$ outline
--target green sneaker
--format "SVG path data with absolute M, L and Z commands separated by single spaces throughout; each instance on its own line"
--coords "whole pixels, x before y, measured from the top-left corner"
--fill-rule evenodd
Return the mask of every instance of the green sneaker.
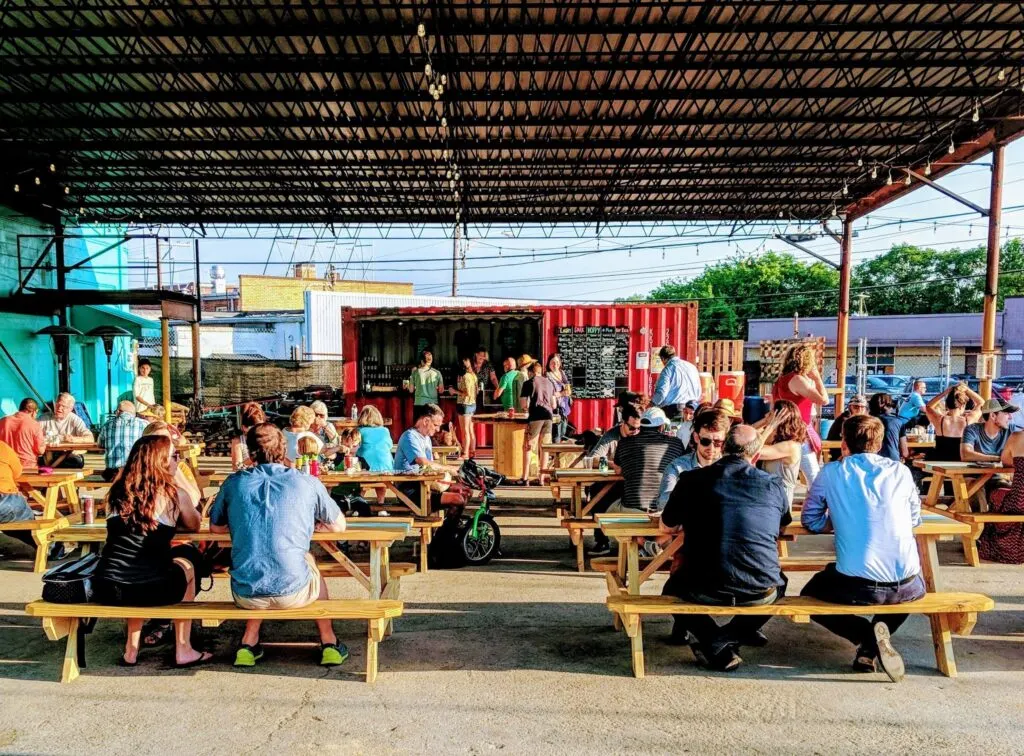
M 242 644 L 236 652 L 236 657 L 234 662 L 234 666 L 241 667 L 254 667 L 259 660 L 263 658 L 264 652 L 262 645 L 250 646 Z
M 322 654 L 320 662 L 321 666 L 337 666 L 343 664 L 348 657 L 349 653 L 346 645 L 341 643 L 334 644 L 321 644 L 321 648 Z

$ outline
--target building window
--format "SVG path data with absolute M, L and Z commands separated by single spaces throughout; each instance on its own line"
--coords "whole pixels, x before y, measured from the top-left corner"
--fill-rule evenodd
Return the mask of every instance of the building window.
M 866 356 L 867 368 L 867 374 L 872 375 L 878 375 L 893 374 L 894 370 L 895 360 L 894 347 L 868 347 Z

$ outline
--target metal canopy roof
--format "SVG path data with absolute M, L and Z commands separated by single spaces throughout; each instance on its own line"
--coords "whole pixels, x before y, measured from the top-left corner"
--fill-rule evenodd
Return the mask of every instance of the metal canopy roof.
M 947 3 L 605 0 L 588 3 L 547 0 L 403 0 L 282 2 L 266 0 L 16 0 L 0 7 L 0 202 L 40 217 L 59 207 L 84 219 L 178 223 L 309 222 L 455 222 L 545 222 L 716 219 L 820 218 L 877 192 L 897 193 L 907 165 L 919 170 L 970 158 L 990 143 L 993 127 L 1014 132 L 1022 104 L 1024 4 L 1017 2 Z

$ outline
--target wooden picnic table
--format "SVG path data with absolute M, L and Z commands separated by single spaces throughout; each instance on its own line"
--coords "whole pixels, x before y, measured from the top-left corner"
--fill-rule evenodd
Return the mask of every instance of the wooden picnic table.
M 19 476 L 16 482 L 25 489 L 29 500 L 41 508 L 42 519 L 51 520 L 57 518 L 57 506 L 62 493 L 73 513 L 80 510 L 77 483 L 82 480 L 89 471 L 80 469 L 58 469 L 50 473 L 26 472 Z
M 618 569 L 608 576 L 609 593 L 617 592 L 640 596 L 640 587 L 683 546 L 684 536 L 682 532 L 670 534 L 660 530 L 660 518 L 638 514 L 599 514 L 596 519 L 608 537 L 613 537 L 619 542 Z M 922 576 L 928 592 L 937 592 L 938 561 L 936 545 L 939 538 L 951 535 L 963 537 L 970 534 L 970 527 L 943 512 L 922 510 L 922 524 L 913 529 L 921 564 Z M 672 536 L 671 542 L 640 571 L 639 539 Z M 802 535 L 829 535 L 828 533 L 816 534 L 806 529 L 797 521 L 783 529 L 784 536 L 790 538 Z
M 407 518 L 347 518 L 345 531 L 340 533 L 315 531 L 311 540 L 319 544 L 354 578 L 367 590 L 370 599 L 398 599 L 398 580 L 391 580 L 388 548 L 396 541 L 404 540 L 411 531 L 411 520 Z M 88 552 L 94 544 L 106 542 L 106 521 L 101 521 L 88 525 L 78 521 L 49 533 L 49 541 L 75 542 L 81 544 L 84 553 Z M 208 520 L 204 520 L 198 531 L 175 533 L 174 540 L 180 542 L 215 542 L 230 546 L 231 538 L 230 533 L 214 533 L 210 531 Z M 367 542 L 370 547 L 370 567 L 368 575 L 339 548 L 339 542 Z
M 552 473 L 552 480 L 558 484 L 568 484 L 571 488 L 571 506 L 572 516 L 577 519 L 581 519 L 589 515 L 593 509 L 608 493 L 616 483 L 622 482 L 624 478 L 610 469 L 604 473 L 599 470 L 576 468 L 555 469 Z M 583 488 L 588 485 L 593 485 L 597 487 L 586 506 L 583 505 Z
M 443 481 L 443 473 L 388 473 L 361 471 L 357 473 L 335 472 L 323 473 L 318 477 L 328 489 L 338 485 L 358 485 L 364 488 L 383 488 L 392 492 L 400 505 L 405 507 L 418 518 L 412 525 L 420 534 L 420 556 L 419 567 L 421 572 L 427 572 L 427 553 L 433 532 L 441 523 L 441 517 L 431 512 L 430 483 Z M 418 501 L 414 501 L 398 488 L 401 484 L 414 483 L 418 485 Z M 210 486 L 220 486 L 233 471 L 217 471 L 210 476 L 209 481 Z
M 935 441 L 922 441 L 912 440 L 908 438 L 908 447 L 913 450 L 930 449 L 935 449 Z M 824 440 L 822 443 L 822 450 L 840 450 L 842 441 L 832 441 Z
M 970 514 L 970 499 L 996 475 L 1012 476 L 1014 468 L 995 463 L 991 465 L 972 462 L 926 461 L 918 461 L 914 464 L 932 477 L 930 487 L 924 503 L 931 508 L 936 507 L 945 482 L 948 478 L 952 486 L 954 495 L 954 502 L 950 508 L 950 512 Z
M 358 420 L 354 420 L 350 417 L 328 417 L 327 420 L 333 424 L 336 429 L 340 430 L 344 428 L 350 428 L 359 427 Z M 386 428 L 392 425 L 392 418 L 383 418 L 383 424 Z
M 46 452 L 63 455 L 50 466 L 56 466 L 73 453 L 83 453 L 105 454 L 105 449 L 95 441 L 88 442 L 64 443 L 47 445 Z M 205 443 L 199 442 L 194 443 L 185 441 L 176 445 L 177 449 L 192 469 L 193 473 L 198 474 L 198 461 L 205 447 Z

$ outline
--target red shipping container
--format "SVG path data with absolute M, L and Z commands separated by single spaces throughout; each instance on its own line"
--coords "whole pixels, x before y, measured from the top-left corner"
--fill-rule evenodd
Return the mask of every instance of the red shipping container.
M 412 422 L 412 397 L 408 394 L 367 394 L 361 390 L 360 360 L 363 355 L 360 346 L 360 334 L 364 325 L 376 320 L 385 320 L 410 329 L 416 324 L 427 325 L 441 321 L 473 320 L 492 323 L 514 320 L 537 330 L 528 337 L 540 346 L 532 357 L 545 361 L 558 347 L 558 328 L 605 326 L 618 327 L 628 330 L 628 372 L 626 381 L 628 390 L 648 395 L 652 393 L 657 376 L 651 369 L 655 364 L 657 351 L 665 344 L 672 344 L 684 359 L 694 361 L 697 354 L 697 303 L 678 304 L 547 305 L 522 307 L 487 307 L 470 310 L 438 308 L 362 309 L 346 308 L 342 310 L 343 384 L 346 401 L 377 406 L 385 417 L 392 417 L 391 435 L 396 439 Z M 570 423 L 579 431 L 598 428 L 609 429 L 614 423 L 614 398 L 580 398 L 573 401 Z M 479 423 L 476 427 L 478 445 L 489 446 L 489 426 Z M 448 416 L 454 411 L 454 402 L 446 399 L 441 405 Z M 492 366 L 500 373 L 500 354 L 492 354 Z

